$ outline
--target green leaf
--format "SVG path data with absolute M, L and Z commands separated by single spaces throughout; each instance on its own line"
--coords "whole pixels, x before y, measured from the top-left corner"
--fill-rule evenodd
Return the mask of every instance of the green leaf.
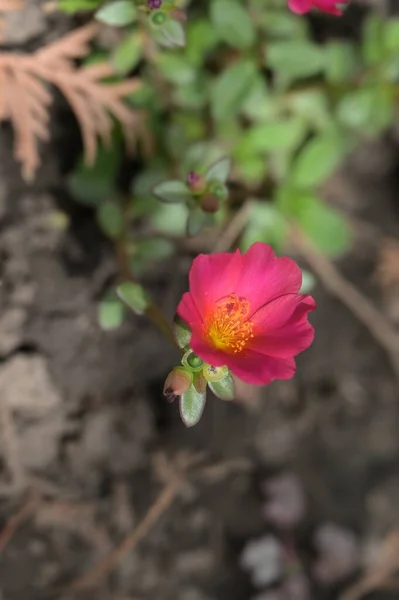
M 82 204 L 93 206 L 97 205 L 104 200 L 115 195 L 115 179 L 120 157 L 119 149 L 114 146 L 110 149 L 99 147 L 94 165 L 89 167 L 82 161 L 68 179 L 68 188 L 73 197 Z
M 249 10 L 236 0 L 213 0 L 211 4 L 210 13 L 212 22 L 216 33 L 222 41 L 236 48 L 243 49 L 249 48 L 254 45 L 256 38 L 256 32 L 248 11 Z
M 192 199 L 192 194 L 188 186 L 183 182 L 179 180 L 169 180 L 161 183 L 155 186 L 153 190 L 154 195 L 158 197 L 161 201 L 169 203 L 183 203 L 187 202 Z
M 125 75 L 134 69 L 140 61 L 142 54 L 143 38 L 136 31 L 134 33 L 126 37 L 114 50 L 111 56 L 111 61 L 117 73 L 121 75 Z
M 390 124 L 394 116 L 395 106 L 395 90 L 389 85 L 378 84 L 365 87 L 347 94 L 342 97 L 337 107 L 337 115 L 338 119 L 341 123 L 362 133 L 370 134 L 374 134 L 378 133 Z
M 286 220 L 282 213 L 273 203 L 262 201 L 253 202 L 247 225 L 245 229 L 241 240 L 240 247 L 244 253 L 255 241 L 261 241 L 270 244 L 277 252 L 281 252 L 288 233 L 288 225 Z
M 288 105 L 294 114 L 313 126 L 317 129 L 324 129 L 329 126 L 333 119 L 330 108 L 330 101 L 325 91 L 323 90 L 303 89 L 305 90 L 297 90 L 291 94 L 288 95 Z
M 229 157 L 224 157 L 209 167 L 205 175 L 205 179 L 208 181 L 217 181 L 221 183 L 225 183 L 228 179 L 231 168 L 231 161 Z
M 158 204 L 158 207 L 156 211 L 151 217 L 151 224 L 157 232 L 173 236 L 184 236 L 186 232 L 187 220 L 189 212 L 186 205 L 168 204 L 170 205 L 162 204 Z
M 106 4 L 97 11 L 95 15 L 96 19 L 111 26 L 125 26 L 135 22 L 137 15 L 137 10 L 133 1 L 134 0 L 118 0 Z
M 293 117 L 282 120 L 276 120 L 272 122 L 257 125 L 251 128 L 243 137 L 243 141 L 245 141 L 246 148 L 250 148 L 252 152 L 267 152 L 281 150 L 291 150 L 298 146 L 302 140 L 306 132 L 306 124 L 303 118 L 297 117 Z
M 384 36 L 384 46 L 387 52 L 395 54 L 399 51 L 399 18 L 395 18 L 391 16 L 384 23 L 383 38 Z
M 179 404 L 180 413 L 183 423 L 188 427 L 196 425 L 199 421 L 202 415 L 206 401 L 206 391 L 201 393 L 195 387 L 195 385 L 191 385 L 188 391 L 186 392 L 180 397 Z
M 101 328 L 108 331 L 116 329 L 122 324 L 124 316 L 124 307 L 113 291 L 110 291 L 103 297 L 98 306 L 98 320 Z
M 117 293 L 118 297 L 130 307 L 136 314 L 140 315 L 144 314 L 149 306 L 150 302 L 149 296 L 145 290 L 139 283 L 126 282 L 119 285 L 117 289 Z
M 186 38 L 185 31 L 181 22 L 173 19 L 168 19 L 165 23 L 160 29 L 160 31 L 165 41 L 169 47 L 177 46 L 178 47 L 184 47 L 186 42 Z
M 196 72 L 192 65 L 189 64 L 186 58 L 182 55 L 164 52 L 159 54 L 156 61 L 156 65 L 163 77 L 167 80 L 178 85 L 184 85 L 192 83 L 195 80 Z
M 282 10 L 274 11 L 268 7 L 267 7 L 259 21 L 260 26 L 271 36 L 282 38 L 294 39 L 295 38 L 304 38 L 309 35 L 307 23 L 305 19 L 302 19 L 286 10 Z
M 339 132 L 321 134 L 312 138 L 305 146 L 295 160 L 292 166 L 291 176 L 293 184 L 298 187 L 313 187 L 325 181 L 335 170 L 342 160 L 345 150 L 345 146 Z
M 328 82 L 337 83 L 351 81 L 352 79 L 359 69 L 359 58 L 356 53 L 356 49 L 354 45 L 348 42 L 338 41 L 328 42 L 326 46 L 326 78 Z
M 213 118 L 217 121 L 232 120 L 242 108 L 256 78 L 257 72 L 255 64 L 247 60 L 242 60 L 225 69 L 216 79 L 211 89 L 211 111 Z
M 319 250 L 328 255 L 333 256 L 339 255 L 345 252 L 349 248 L 350 240 L 350 230 L 347 220 L 336 210 L 325 203 L 319 198 L 311 193 L 303 193 L 288 189 L 280 189 L 280 193 L 277 200 L 278 206 L 289 217 L 294 218 L 302 230 L 311 240 L 316 245 Z
M 109 238 L 114 239 L 120 237 L 124 224 L 124 220 L 123 213 L 120 207 L 117 203 L 107 199 L 105 202 L 101 203 L 97 211 L 97 220 L 102 230 Z
M 71 15 L 78 12 L 89 11 L 93 11 L 101 4 L 102 0 L 58 0 L 57 5 L 57 9 Z
M 229 401 L 234 399 L 235 395 L 235 389 L 234 380 L 230 374 L 223 379 L 218 381 L 209 382 L 208 384 L 211 390 L 215 396 L 222 400 Z
M 188 347 L 191 339 L 191 330 L 187 323 L 181 319 L 177 314 L 174 320 L 173 326 L 173 330 L 176 342 L 178 344 L 179 348 L 184 349 Z
M 325 49 L 319 45 L 306 40 L 294 40 L 290 41 L 278 41 L 270 43 L 266 49 L 266 64 L 277 72 L 290 80 L 292 79 L 308 77 L 319 74 L 324 70 L 326 63 L 326 56 Z
M 383 41 L 384 29 L 384 23 L 381 17 L 374 13 L 370 13 L 366 18 L 363 25 L 362 47 L 363 57 L 367 65 L 374 65 L 379 63 L 384 57 L 384 45 Z
M 187 41 L 186 46 L 186 55 L 190 63 L 194 64 L 198 66 L 203 64 L 208 55 L 215 47 L 218 41 L 215 30 L 207 20 L 203 19 L 198 19 L 188 21 Z
M 187 235 L 191 237 L 198 235 L 203 228 L 210 225 L 214 224 L 214 219 L 213 215 L 206 213 L 196 206 L 189 213 L 187 221 Z

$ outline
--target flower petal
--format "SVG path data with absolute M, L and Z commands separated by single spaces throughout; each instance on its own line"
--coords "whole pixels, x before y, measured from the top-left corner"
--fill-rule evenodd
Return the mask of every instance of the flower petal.
M 238 278 L 242 268 L 242 256 L 238 250 L 234 253 L 219 253 L 211 255 L 198 255 L 194 260 L 190 271 L 189 278 L 190 290 L 194 297 L 197 306 L 203 318 L 219 299 L 231 293 L 235 292 Z
M 193 297 L 192 293 L 184 293 L 180 302 L 177 308 L 177 313 L 180 318 L 183 319 L 192 330 L 199 330 L 202 328 L 203 320 L 200 314 Z
M 276 379 L 290 379 L 294 376 L 296 368 L 294 357 L 284 358 L 278 358 L 264 355 L 251 350 L 249 350 L 239 355 L 230 355 L 226 364 L 235 375 L 241 380 L 254 385 L 266 385 Z
M 299 14 L 303 14 L 310 11 L 313 7 L 313 0 L 289 0 L 288 3 L 289 9 L 293 12 Z
M 286 326 L 291 319 L 298 320 L 305 317 L 304 316 L 310 311 L 315 309 L 316 305 L 312 297 L 298 294 L 286 294 L 275 299 L 260 308 L 256 313 L 250 317 L 254 325 L 254 334 L 255 338 L 262 336 L 272 335 L 282 327 Z
M 262 306 L 279 296 L 290 293 L 294 294 L 299 292 L 302 282 L 302 273 L 299 267 L 292 259 L 286 258 L 277 258 L 269 245 L 256 241 L 242 257 L 242 269 L 241 274 L 237 282 L 237 294 L 246 298 L 250 301 L 251 309 L 251 313 L 255 312 Z

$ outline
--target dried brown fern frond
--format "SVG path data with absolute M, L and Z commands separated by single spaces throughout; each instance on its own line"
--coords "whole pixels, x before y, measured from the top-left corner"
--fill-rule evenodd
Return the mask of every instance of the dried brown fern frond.
M 31 55 L 19 55 L 11 53 L 0 54 L 0 120 L 11 120 L 15 134 L 15 157 L 21 162 L 24 178 L 30 180 L 34 175 L 40 163 L 38 143 L 49 138 L 49 110 L 53 97 L 47 84 L 50 83 L 58 88 L 66 98 L 77 118 L 82 134 L 86 162 L 90 164 L 94 163 L 99 139 L 106 144 L 110 141 L 112 126 L 112 115 L 120 122 L 130 148 L 142 127 L 142 115 L 125 105 L 123 98 L 140 87 L 141 83 L 139 79 L 131 79 L 117 83 L 105 83 L 101 80 L 112 75 L 113 71 L 110 63 L 102 63 L 78 68 L 74 61 L 87 55 L 89 51 L 89 43 L 97 30 L 97 26 L 92 24 L 78 29 Z
M 0 0 L 0 13 L 11 12 L 21 9 L 25 1 L 26 0 Z M 5 23 L 0 15 L 0 43 L 2 40 L 2 33 L 4 29 Z

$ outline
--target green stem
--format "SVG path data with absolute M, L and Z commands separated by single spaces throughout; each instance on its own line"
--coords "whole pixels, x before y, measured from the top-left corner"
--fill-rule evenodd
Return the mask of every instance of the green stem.
M 166 338 L 171 342 L 173 346 L 178 347 L 174 336 L 172 326 L 158 306 L 151 300 L 145 312 L 146 315 Z M 126 237 L 124 232 L 116 242 L 115 246 L 116 254 L 120 275 L 123 280 L 133 283 L 137 283 L 137 282 L 132 273 L 126 251 Z

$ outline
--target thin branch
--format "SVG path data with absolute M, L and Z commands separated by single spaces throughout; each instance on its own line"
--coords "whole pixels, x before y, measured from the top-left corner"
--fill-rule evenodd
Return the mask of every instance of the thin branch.
M 358 289 L 341 274 L 330 260 L 317 250 L 314 246 L 298 229 L 292 227 L 292 241 L 294 246 L 306 261 L 329 292 L 336 296 L 355 316 L 368 330 L 378 344 L 384 349 L 388 356 L 395 374 L 399 382 L 399 336 L 390 323 L 368 298 L 363 295 Z
M 247 223 L 249 215 L 252 209 L 252 203 L 248 200 L 239 208 L 223 232 L 211 252 L 225 252 L 230 250 L 240 236 Z
M 136 547 L 139 542 L 143 539 L 157 522 L 162 515 L 171 505 L 179 493 L 186 480 L 186 475 L 189 468 L 197 463 L 197 456 L 184 459 L 180 465 L 176 465 L 175 469 L 154 502 L 150 507 L 142 520 L 137 527 L 124 538 L 121 543 L 117 546 L 91 569 L 74 580 L 68 587 L 67 592 L 81 590 L 93 587 L 103 578 L 110 573 L 125 556 L 129 552 Z
M 203 452 L 192 456 L 184 456 L 176 466 L 172 473 L 168 468 L 169 477 L 160 493 L 137 527 L 123 539 L 121 543 L 91 569 L 73 581 L 67 589 L 66 593 L 93 587 L 99 583 L 101 579 L 108 575 L 129 552 L 136 547 L 141 540 L 146 536 L 162 515 L 172 504 L 187 481 L 190 470 L 201 464 L 204 458 Z M 247 460 L 243 459 L 230 460 L 194 469 L 192 476 L 207 481 L 219 480 L 235 471 L 248 470 L 252 467 Z
M 2 552 L 12 539 L 16 532 L 25 521 L 33 515 L 40 501 L 40 495 L 36 492 L 32 492 L 29 496 L 25 503 L 19 508 L 15 514 L 10 517 L 2 531 L 0 531 L 0 553 Z

